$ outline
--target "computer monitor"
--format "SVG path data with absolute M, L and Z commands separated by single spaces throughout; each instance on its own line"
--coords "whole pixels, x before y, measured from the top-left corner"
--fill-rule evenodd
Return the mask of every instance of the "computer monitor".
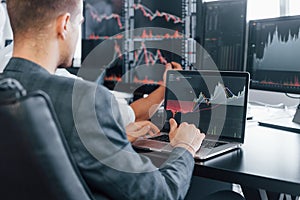
M 84 61 L 91 51 L 104 41 L 106 44 L 110 44 L 106 51 L 116 55 L 112 61 L 116 65 L 106 70 L 106 75 L 104 78 L 104 84 L 110 89 L 114 89 L 129 92 L 142 87 L 139 91 L 145 91 L 145 93 L 149 93 L 155 89 L 157 85 L 162 84 L 166 63 L 173 61 L 183 64 L 182 59 L 184 56 L 184 47 L 185 43 L 184 36 L 185 27 L 187 23 L 185 19 L 188 7 L 186 1 L 178 0 L 164 0 L 160 1 L 146 0 L 135 0 L 131 1 L 121 0 L 85 0 L 84 11 L 85 19 L 82 30 L 82 61 Z M 170 46 L 164 46 L 169 50 L 157 49 L 150 47 L 159 43 L 160 45 L 165 41 L 172 41 L 166 43 Z M 182 51 L 180 55 L 174 54 L 169 51 L 177 47 L 180 42 L 179 47 Z M 119 35 L 114 35 L 124 31 L 126 33 Z M 95 80 L 95 76 L 88 79 Z
M 125 30 L 124 13 L 124 0 L 84 0 L 84 14 L 85 20 L 83 24 L 83 30 L 82 35 L 83 39 L 106 39 L 119 33 Z
M 211 57 L 214 61 L 219 70 L 228 71 L 244 71 L 244 57 L 246 25 L 246 20 L 247 0 L 224 0 L 222 1 L 217 1 L 205 2 L 203 5 L 203 18 L 204 28 L 196 29 L 202 31 L 203 31 L 203 46 L 205 50 L 209 53 Z M 206 69 L 206 65 L 204 61 L 203 65 L 203 69 Z M 202 26 L 198 22 L 197 25 Z
M 180 56 L 172 53 L 171 54 L 172 39 L 177 45 L 179 40 L 182 44 L 180 48 L 184 46 L 184 34 L 186 23 L 186 1 L 178 0 L 163 0 L 159 1 L 151 0 L 134 0 L 133 6 L 131 6 L 134 11 L 133 22 L 133 26 L 130 28 L 134 28 L 132 42 L 135 50 L 131 54 L 132 61 L 130 64 L 130 68 L 132 71 L 132 82 L 136 84 L 149 85 L 161 84 L 163 81 L 163 76 L 165 69 L 165 64 L 169 62 L 174 61 L 183 64 L 182 62 L 184 51 L 183 49 Z M 157 44 L 167 40 L 170 41 L 166 47 L 169 51 L 162 49 L 151 48 L 151 46 L 162 46 Z
M 186 5 L 185 1 L 179 0 L 162 0 L 158 1 L 152 0 L 135 0 L 132 7 L 134 10 L 134 28 L 146 28 L 146 27 L 150 28 L 154 27 L 170 29 L 180 33 L 184 32 L 185 22 L 185 11 Z M 171 38 L 175 39 L 181 36 L 177 35 L 170 35 L 166 36 L 164 32 L 165 31 L 161 32 L 157 30 L 149 32 L 149 30 L 145 32 L 141 29 L 140 35 L 135 35 L 145 39 L 146 34 L 148 39 L 151 33 L 151 38 L 157 38 L 159 37 L 168 39 Z
M 81 58 L 83 62 L 87 57 L 98 45 L 102 45 L 106 52 L 112 55 L 110 61 L 102 55 L 101 62 L 100 62 L 103 66 L 96 65 L 92 66 L 83 63 L 82 66 L 87 68 L 91 68 L 93 72 L 97 71 L 96 68 L 107 66 L 113 66 L 106 70 L 106 75 L 103 79 L 104 83 L 112 90 L 116 83 L 122 81 L 122 77 L 126 72 L 125 59 L 126 61 L 126 55 L 124 55 L 124 48 L 125 42 L 124 34 L 120 34 L 125 30 L 125 0 L 84 0 L 84 22 L 82 26 L 82 45 Z M 101 70 L 98 69 L 99 73 L 93 73 L 89 77 L 84 71 L 90 72 L 90 69 L 81 69 L 80 71 L 84 78 L 95 81 Z M 104 64 L 103 60 L 107 60 Z M 97 59 L 96 57 L 91 59 Z
M 109 69 L 108 74 L 105 80 L 108 82 L 124 82 L 120 77 L 125 74 L 128 75 L 125 82 L 128 86 L 135 85 L 156 85 L 162 83 L 163 75 L 165 69 L 164 65 L 168 62 L 174 61 L 180 63 L 184 68 L 188 69 L 192 68 L 192 64 L 198 69 L 209 69 L 205 67 L 208 62 L 199 62 L 196 60 L 197 50 L 192 40 L 195 39 L 200 42 L 211 56 L 220 70 L 243 71 L 244 44 L 246 21 L 246 0 L 231 0 L 208 2 L 202 3 L 201 0 L 194 1 L 178 0 L 163 0 L 159 1 L 147 0 L 134 0 L 130 1 L 122 0 L 85 0 L 85 20 L 83 27 L 82 60 L 97 45 L 102 41 L 108 39 L 118 41 L 113 43 L 111 50 L 114 54 L 119 54 L 113 50 L 124 49 L 127 51 L 123 57 L 123 66 Z M 162 43 L 164 41 L 171 41 L 165 49 L 155 49 L 153 44 L 158 43 Z M 113 35 L 123 31 L 129 31 L 129 33 L 122 38 L 115 37 Z M 180 49 L 179 53 L 172 53 L 172 48 Z M 170 29 L 167 33 L 163 30 L 158 28 Z M 126 41 L 125 45 L 119 41 Z M 198 61 L 203 57 L 198 56 Z M 204 54 L 198 52 L 199 56 Z
M 286 17 L 282 17 L 257 20 L 253 20 L 249 22 L 249 31 L 247 63 L 247 70 L 251 75 L 251 83 L 250 88 L 255 89 L 288 93 L 300 94 L 300 85 L 299 81 L 300 75 L 300 66 L 299 68 L 300 58 L 299 54 L 300 50 L 300 40 L 299 36 L 300 28 L 300 16 L 290 16 Z M 297 121 L 296 117 L 293 121 Z

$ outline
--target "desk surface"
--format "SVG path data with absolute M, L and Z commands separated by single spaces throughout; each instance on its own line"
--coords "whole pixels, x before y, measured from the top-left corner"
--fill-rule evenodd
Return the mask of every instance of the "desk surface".
M 197 161 L 194 170 L 194 175 L 218 180 L 225 181 L 267 190 L 295 195 L 300 195 L 300 134 L 293 133 L 259 126 L 254 122 L 247 123 L 245 143 L 242 148 L 203 162 Z M 159 163 L 159 158 L 164 157 L 155 153 L 149 156 L 155 162 Z

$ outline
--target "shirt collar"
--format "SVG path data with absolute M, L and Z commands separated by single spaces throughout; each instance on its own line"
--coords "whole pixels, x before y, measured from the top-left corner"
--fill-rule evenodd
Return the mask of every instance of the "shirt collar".
M 13 57 L 12 57 L 8 63 L 4 71 L 12 71 L 27 72 L 35 72 L 51 74 L 48 71 L 41 66 L 29 60 L 21 58 Z

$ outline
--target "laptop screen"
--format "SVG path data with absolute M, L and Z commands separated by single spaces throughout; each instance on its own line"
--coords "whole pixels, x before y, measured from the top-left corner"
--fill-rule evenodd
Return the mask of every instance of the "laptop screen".
M 172 116 L 178 123 L 185 122 L 194 124 L 203 132 L 210 136 L 225 140 L 240 142 L 244 142 L 244 135 L 246 119 L 246 114 L 248 94 L 249 74 L 245 72 L 234 72 L 200 71 L 177 71 L 169 70 L 167 76 L 167 86 L 164 105 L 167 115 L 166 123 Z

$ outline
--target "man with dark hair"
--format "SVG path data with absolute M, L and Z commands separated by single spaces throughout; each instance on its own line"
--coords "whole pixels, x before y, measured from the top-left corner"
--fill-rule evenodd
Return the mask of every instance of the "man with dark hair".
M 103 87 L 90 82 L 60 77 L 53 75 L 58 66 L 70 67 L 79 33 L 79 28 L 83 20 L 82 11 L 82 0 L 8 0 L 7 5 L 14 36 L 14 46 L 13 55 L 4 72 L 4 76 L 17 79 L 28 91 L 43 90 L 50 96 L 70 149 L 81 172 L 92 192 L 96 198 L 106 197 L 112 199 L 183 199 L 188 189 L 194 165 L 193 155 L 199 148 L 204 136 L 195 126 L 184 123 L 178 127 L 174 119 L 170 120 L 171 127 L 170 136 L 171 143 L 174 148 L 168 159 L 160 168 L 156 168 L 149 159 L 136 153 L 127 139 L 118 108 L 115 100 L 111 93 Z

